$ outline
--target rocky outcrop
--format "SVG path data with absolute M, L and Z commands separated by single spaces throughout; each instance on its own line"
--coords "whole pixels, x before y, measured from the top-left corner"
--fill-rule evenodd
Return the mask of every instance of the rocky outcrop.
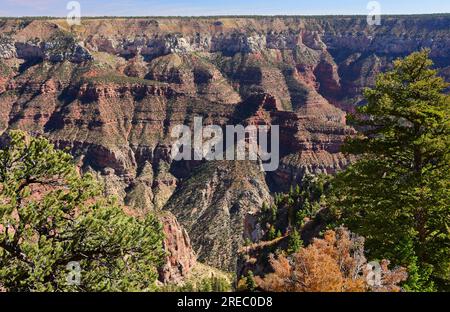
M 184 277 L 189 273 L 196 263 L 196 256 L 192 248 L 188 234 L 179 224 L 176 218 L 171 213 L 166 213 L 161 219 L 165 236 L 163 244 L 166 255 L 166 260 L 162 267 L 159 268 L 159 280 L 164 283 L 172 283 L 177 284 L 183 281 Z
M 18 56 L 17 55 L 15 48 L 14 43 L 12 39 L 6 36 L 0 36 L 0 58 L 5 59 L 10 59 Z
M 90 53 L 79 43 L 71 42 L 71 38 L 70 39 L 62 38 L 47 42 L 16 42 L 14 54 L 16 54 L 18 58 L 28 61 L 38 59 L 47 60 L 51 62 L 61 62 L 65 60 L 76 63 L 92 60 L 93 59 Z M 68 42 L 63 40 L 69 40 Z
M 80 63 L 92 60 L 92 56 L 87 49 L 84 48 L 84 42 L 78 40 L 73 35 L 61 28 L 56 24 L 49 21 L 30 21 L 10 20 L 2 24 L 2 31 L 0 35 L 0 58 L 7 59 L 18 58 L 30 63 L 34 63 L 39 60 L 47 60 L 51 62 L 61 62 L 65 60 L 76 63 Z

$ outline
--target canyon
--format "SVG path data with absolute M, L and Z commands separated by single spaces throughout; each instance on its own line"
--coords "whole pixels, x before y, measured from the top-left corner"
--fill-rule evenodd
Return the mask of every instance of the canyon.
M 388 68 L 393 60 L 427 47 L 440 75 L 450 82 L 450 15 L 445 15 L 383 16 L 380 26 L 369 26 L 365 17 L 352 16 L 318 17 L 275 17 L 129 18 L 86 18 L 79 25 L 69 26 L 64 19 L 29 18 L 0 20 L 0 134 L 12 129 L 22 129 L 34 135 L 45 135 L 59 148 L 68 149 L 83 172 L 91 172 L 103 183 L 105 194 L 116 196 L 123 205 L 138 214 L 153 213 L 160 215 L 166 237 L 164 244 L 169 257 L 159 272 L 162 282 L 180 282 L 197 261 L 228 272 L 236 272 L 239 251 L 247 241 L 258 242 L 257 215 L 264 203 L 272 203 L 274 192 L 282 192 L 299 183 L 306 174 L 334 173 L 346 167 L 353 159 L 339 151 L 346 137 L 356 134 L 356 130 L 347 124 L 346 115 L 364 103 L 363 90 L 375 83 L 375 77 Z M 172 161 L 171 156 L 171 129 L 178 124 L 193 126 L 194 117 L 202 117 L 205 125 L 280 125 L 280 166 L 275 172 L 261 172 L 259 161 Z

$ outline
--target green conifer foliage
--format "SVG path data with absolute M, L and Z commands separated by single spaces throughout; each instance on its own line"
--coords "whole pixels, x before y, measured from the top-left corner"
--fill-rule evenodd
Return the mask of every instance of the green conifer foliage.
M 424 50 L 394 62 L 393 70 L 379 76 L 374 87 L 365 91 L 367 105 L 360 107 L 351 120 L 360 131 L 360 135 L 348 140 L 343 149 L 346 153 L 357 155 L 359 160 L 338 176 L 333 186 L 337 197 L 335 205 L 337 213 L 352 230 L 365 237 L 371 258 L 388 258 L 396 264 L 408 267 L 410 277 L 406 287 L 410 290 L 422 290 L 449 289 L 450 273 L 450 170 L 450 135 L 450 97 L 444 90 L 449 86 L 432 67 L 432 62 L 428 57 L 428 51 Z
M 10 131 L 8 144 L 0 153 L 0 286 L 8 291 L 147 291 L 154 290 L 157 276 L 157 267 L 161 262 L 163 256 L 162 243 L 163 236 L 161 226 L 155 217 L 150 215 L 143 219 L 127 216 L 115 202 L 102 196 L 100 188 L 90 175 L 81 176 L 77 171 L 71 156 L 63 151 L 56 150 L 46 138 L 33 138 L 20 131 Z

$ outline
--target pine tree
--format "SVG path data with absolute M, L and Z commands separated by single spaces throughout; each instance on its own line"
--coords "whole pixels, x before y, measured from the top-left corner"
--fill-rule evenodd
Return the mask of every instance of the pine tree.
M 450 96 L 444 92 L 448 85 L 432 68 L 432 62 L 428 57 L 428 51 L 420 51 L 412 54 L 404 59 L 395 61 L 392 70 L 379 76 L 374 87 L 365 91 L 367 105 L 360 107 L 351 120 L 360 131 L 360 135 L 348 140 L 342 150 L 347 153 L 357 155 L 359 160 L 338 176 L 333 186 L 337 196 L 335 205 L 337 213 L 350 228 L 367 238 L 367 246 L 372 258 L 390 258 L 395 264 L 408 267 L 410 277 L 406 286 L 411 290 L 449 289 L 450 273 L 450 187 L 449 183 L 450 143 Z
M 277 238 L 276 235 L 276 231 L 274 226 L 271 226 L 267 234 L 268 238 L 268 240 L 273 240 Z
M 274 204 L 275 205 L 271 205 L 271 221 L 273 222 L 277 220 L 277 209 L 278 209 L 276 205 Z
M 292 254 L 298 252 L 302 246 L 303 244 L 301 237 L 298 231 L 294 228 L 292 232 L 291 232 L 289 236 L 287 252 L 288 254 Z
M 256 283 L 255 281 L 253 272 L 251 270 L 249 271 L 248 272 L 246 278 L 246 286 L 247 290 L 252 291 L 254 291 L 256 288 Z
M 8 291 L 111 291 L 154 290 L 157 276 L 157 268 L 163 258 L 162 241 L 163 236 L 160 224 L 152 214 L 142 219 L 127 216 L 115 202 L 101 196 L 101 189 L 90 175 L 80 176 L 75 167 L 71 155 L 56 149 L 45 138 L 33 138 L 20 131 L 11 131 L 6 147 L 0 151 L 0 287 Z

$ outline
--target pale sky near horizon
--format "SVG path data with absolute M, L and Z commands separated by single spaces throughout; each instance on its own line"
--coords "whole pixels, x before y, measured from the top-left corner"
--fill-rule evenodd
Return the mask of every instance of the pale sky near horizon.
M 367 4 L 371 1 L 363 0 L 241 0 L 172 0 L 168 1 L 156 0 L 77 0 L 81 5 L 81 16 L 190 16 L 213 15 L 303 15 L 368 14 Z M 0 16 L 66 16 L 69 11 L 65 8 L 69 1 L 65 0 L 0 0 Z M 394 0 L 379 0 L 381 7 L 381 14 L 415 14 L 438 13 L 450 13 L 450 0 Z

